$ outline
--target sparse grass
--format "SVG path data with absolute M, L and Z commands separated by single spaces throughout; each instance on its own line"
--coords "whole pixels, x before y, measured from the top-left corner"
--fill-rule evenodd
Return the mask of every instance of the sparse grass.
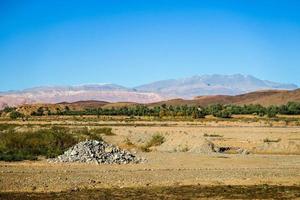
M 103 140 L 100 134 L 98 133 L 97 133 L 90 131 L 89 130 L 87 127 L 82 127 L 84 128 L 77 128 L 72 131 L 73 135 L 79 139 L 77 140 L 83 141 L 81 140 L 86 140 L 88 139 L 101 141 Z
M 151 152 L 150 147 L 157 146 L 158 146 L 164 143 L 165 141 L 165 137 L 160 134 L 155 134 L 153 135 L 152 135 L 151 139 L 144 145 L 140 147 L 141 151 L 146 152 L 150 152 L 150 150 Z
M 90 130 L 90 132 L 96 134 L 100 134 L 100 135 L 102 134 L 107 136 L 111 136 L 116 135 L 112 132 L 112 128 L 108 127 L 103 127 L 99 128 L 95 128 Z
M 266 138 L 262 141 L 265 143 L 277 143 L 281 141 L 281 139 L 280 138 L 276 139 L 272 139 Z
M 12 124 L 0 124 L 0 131 L 5 131 L 6 130 L 13 129 L 18 125 Z
M 177 151 L 182 152 L 187 152 L 191 149 L 188 147 L 188 145 L 181 146 L 181 144 L 178 149 L 177 150 Z
M 130 139 L 128 138 L 127 137 L 124 141 L 124 143 L 128 146 L 134 146 L 134 145 Z
M 300 138 L 290 138 L 287 140 L 293 140 L 300 141 Z
M 151 139 L 147 144 L 148 147 L 157 146 L 158 146 L 165 142 L 165 137 L 159 134 L 154 134 Z
M 151 152 L 150 148 L 145 145 L 141 146 L 140 145 L 140 150 L 143 152 Z
M 208 134 L 206 133 L 202 136 L 207 137 L 223 137 L 223 135 L 213 134 Z
M 126 148 L 129 149 L 127 148 L 132 149 L 135 148 L 133 149 L 139 148 L 127 137 L 123 142 L 123 143 L 122 147 L 126 149 Z

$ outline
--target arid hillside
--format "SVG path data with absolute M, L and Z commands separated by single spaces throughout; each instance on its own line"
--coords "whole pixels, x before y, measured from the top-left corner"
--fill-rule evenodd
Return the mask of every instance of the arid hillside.
M 147 104 L 151 106 L 155 106 L 164 104 L 169 105 L 193 105 L 205 106 L 213 104 L 235 104 L 239 105 L 250 104 L 260 104 L 264 106 L 275 105 L 281 105 L 293 101 L 300 102 L 300 89 L 291 91 L 283 90 L 276 90 L 260 91 L 248 93 L 234 96 L 224 95 L 201 96 L 196 97 L 192 100 L 176 99 L 165 101 L 149 104 Z
M 192 100 L 197 96 L 203 96 L 196 98 L 196 102 L 192 101 L 188 101 L 184 104 L 194 104 L 205 105 L 209 102 L 225 103 L 234 101 L 231 96 L 244 94 L 257 91 L 280 90 L 286 90 L 290 91 L 299 88 L 294 84 L 279 83 L 265 80 L 261 80 L 253 76 L 237 74 L 231 75 L 221 75 L 215 74 L 213 75 L 208 75 L 187 77 L 182 79 L 172 79 L 159 81 L 132 88 L 126 87 L 121 85 L 104 83 L 105 84 L 87 84 L 72 86 L 43 86 L 14 91 L 0 92 L 0 109 L 6 106 L 17 106 L 34 103 L 55 104 L 62 102 L 92 101 L 103 101 L 116 103 L 121 102 L 135 102 L 141 104 L 146 104 L 173 99 L 185 99 Z M 166 103 L 177 105 L 181 104 L 181 100 L 172 100 Z M 250 98 L 250 102 L 257 95 L 254 92 L 254 97 L 250 96 L 240 98 Z M 238 99 L 241 97 L 237 97 L 233 99 Z
M 29 114 L 41 107 L 48 108 L 46 109 L 53 113 L 59 110 L 63 110 L 67 107 L 71 110 L 82 110 L 94 108 L 110 109 L 113 108 L 130 107 L 140 105 L 145 105 L 151 107 L 163 105 L 163 104 L 177 106 L 181 105 L 200 106 L 204 107 L 213 104 L 234 104 L 238 105 L 253 104 L 260 104 L 264 106 L 275 105 L 280 105 L 285 104 L 292 101 L 296 102 L 300 102 L 300 89 L 291 91 L 279 90 L 260 91 L 234 96 L 223 95 L 205 96 L 200 96 L 196 97 L 192 100 L 179 99 L 175 99 L 153 103 L 145 104 L 141 104 L 133 102 L 122 102 L 112 103 L 104 101 L 98 101 L 94 100 L 86 101 L 79 101 L 70 103 L 66 102 L 63 102 L 55 104 L 25 104 L 18 107 L 18 110 L 25 114 Z
M 291 90 L 299 88 L 294 84 L 288 84 L 278 83 L 270 81 L 262 80 L 250 75 L 245 75 L 239 74 L 227 75 L 214 74 L 210 75 L 194 76 L 180 79 L 176 79 L 164 80 L 155 82 L 137 87 L 135 88 L 139 91 L 151 92 L 160 94 L 161 95 L 166 95 L 166 94 L 170 97 L 177 98 L 190 99 L 196 96 L 201 95 L 237 95 L 256 91 L 263 90 Z

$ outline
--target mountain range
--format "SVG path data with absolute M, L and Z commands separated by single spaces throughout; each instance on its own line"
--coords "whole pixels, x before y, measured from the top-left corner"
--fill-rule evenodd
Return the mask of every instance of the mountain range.
M 162 95 L 167 93 L 169 97 L 190 99 L 200 95 L 236 95 L 255 91 L 262 90 L 292 90 L 298 88 L 298 86 L 294 84 L 285 84 L 273 82 L 265 80 L 261 80 L 252 76 L 248 75 L 234 74 L 236 75 L 220 75 L 216 74 L 212 75 L 195 76 L 181 79 L 173 79 L 160 81 L 136 87 L 138 91 L 154 92 Z
M 75 86 L 50 86 L 30 88 L 19 91 L 0 92 L 0 108 L 7 106 L 17 106 L 22 104 L 45 103 L 71 102 L 92 100 L 110 102 L 125 102 L 148 103 L 163 101 L 176 98 L 189 99 L 199 99 L 199 96 L 216 95 L 238 95 L 250 92 L 264 90 L 294 90 L 298 88 L 298 86 L 294 84 L 284 84 L 265 80 L 261 80 L 252 76 L 248 75 L 234 74 L 236 75 L 210 75 L 194 76 L 186 78 L 165 80 L 155 82 L 131 88 L 126 87 L 114 84 L 90 84 Z

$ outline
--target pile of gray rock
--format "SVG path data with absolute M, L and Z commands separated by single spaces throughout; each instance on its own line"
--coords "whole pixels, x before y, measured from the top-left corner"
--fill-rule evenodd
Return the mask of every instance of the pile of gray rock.
M 128 151 L 120 149 L 120 148 L 110 144 L 108 144 L 102 141 L 92 140 L 86 140 L 88 141 L 81 142 L 72 147 L 56 158 L 52 159 L 49 159 L 49 162 L 77 162 L 84 163 L 107 164 L 118 164 L 139 163 L 144 162 L 145 160 L 137 157 Z

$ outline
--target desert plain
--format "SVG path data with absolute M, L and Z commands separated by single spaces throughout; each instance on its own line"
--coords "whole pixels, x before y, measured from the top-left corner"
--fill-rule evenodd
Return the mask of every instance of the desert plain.
M 255 194 L 260 193 L 256 198 L 291 199 L 300 198 L 300 128 L 297 123 L 280 120 L 258 120 L 236 117 L 230 120 L 204 119 L 190 121 L 170 120 L 159 121 L 146 119 L 130 120 L 115 118 L 99 119 L 95 117 L 86 117 L 83 121 L 73 117 L 37 118 L 25 122 L 20 120 L 12 121 L 1 120 L 1 124 L 13 124 L 17 130 L 36 129 L 53 125 L 76 129 L 80 128 L 111 127 L 114 135 L 103 135 L 103 140 L 127 150 L 146 160 L 142 163 L 118 165 L 74 163 L 50 163 L 42 157 L 35 161 L 6 162 L 0 161 L 0 198 L 5 199 L 34 199 L 71 198 L 70 194 L 78 193 L 77 197 L 96 199 L 107 198 L 123 199 L 127 198 L 162 199 L 196 199 L 207 198 L 218 199 L 255 198 Z M 164 140 L 162 144 L 150 147 L 146 152 L 141 147 L 156 134 L 163 136 Z M 207 143 L 212 144 L 215 149 L 224 149 L 215 153 Z M 240 192 L 241 196 L 234 196 L 233 193 L 238 194 Z M 173 191 L 183 191 L 178 193 Z

